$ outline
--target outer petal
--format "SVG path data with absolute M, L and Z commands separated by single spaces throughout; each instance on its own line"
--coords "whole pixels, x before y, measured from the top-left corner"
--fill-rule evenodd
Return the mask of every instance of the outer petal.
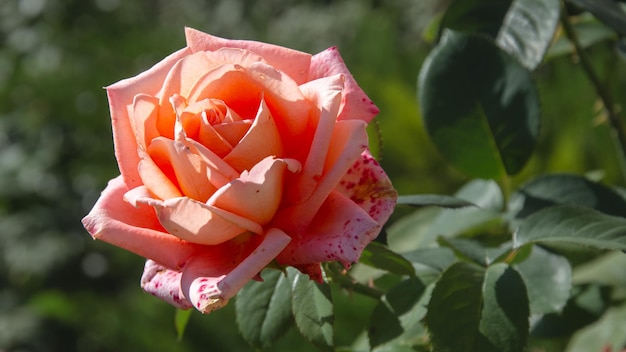
M 159 90 L 170 68 L 179 60 L 192 52 L 187 47 L 170 55 L 148 70 L 134 77 L 120 81 L 110 86 L 106 87 L 111 114 L 116 158 L 123 178 L 128 187 L 133 188 L 142 184 L 136 167 L 139 160 L 137 153 L 137 144 L 130 118 L 134 97 L 138 94 L 156 95 Z
M 188 47 L 194 52 L 203 51 L 214 51 L 224 47 L 240 48 L 249 50 L 261 56 L 271 65 L 283 71 L 291 77 L 299 84 L 305 83 L 309 74 L 309 69 L 311 58 L 310 54 L 278 46 L 254 41 L 234 40 L 224 39 L 207 34 L 191 28 L 186 28 L 185 32 Z
M 92 210 L 82 221 L 85 227 L 94 239 L 99 239 L 137 254 L 143 257 L 152 259 L 170 268 L 181 268 L 190 256 L 204 250 L 204 246 L 183 241 L 161 230 L 162 228 L 152 208 L 146 206 L 134 207 L 124 201 L 123 196 L 128 190 L 120 175 L 116 178 L 111 180 Z
M 141 280 L 141 287 L 147 292 L 179 309 L 188 309 L 193 307 L 189 301 L 185 297 L 182 291 L 180 281 L 181 283 L 182 272 L 169 269 L 151 260 L 147 260 L 145 264 L 144 271 Z
M 292 239 L 279 229 L 270 229 L 266 233 L 262 243 L 242 261 L 237 263 L 236 267 L 232 268 L 217 265 L 212 257 L 195 257 L 183 271 L 181 282 L 182 290 L 192 303 L 195 308 L 204 313 L 208 313 L 222 307 L 248 282 L 259 274 L 286 246 Z
M 382 226 L 368 215 L 364 210 L 348 198 L 334 191 L 326 200 L 305 232 L 293 236 L 293 240 L 277 259 L 281 264 L 294 265 L 317 263 L 337 260 L 343 263 L 346 267 L 357 261 L 364 247 L 377 236 Z
M 378 114 L 379 110 L 358 85 L 349 71 L 335 46 L 328 49 L 313 56 L 311 62 L 311 66 L 308 80 L 312 80 L 337 74 L 341 74 L 345 76 L 346 81 L 342 107 L 339 118 L 340 120 L 351 119 L 358 119 L 368 122 Z

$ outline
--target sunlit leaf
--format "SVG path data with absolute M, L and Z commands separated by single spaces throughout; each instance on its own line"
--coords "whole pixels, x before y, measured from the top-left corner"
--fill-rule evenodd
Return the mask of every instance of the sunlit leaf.
M 535 69 L 542 60 L 552 40 L 557 25 L 559 20 L 560 10 L 560 5 L 559 0 L 514 0 L 508 10 L 502 25 L 496 37 L 496 42 L 498 46 L 516 58 L 522 65 L 531 70 Z
M 334 319 L 333 306 L 330 288 L 327 284 L 320 284 L 310 280 L 308 276 L 297 272 L 293 277 L 292 286 L 292 308 L 297 328 L 305 338 L 319 348 L 326 351 L 332 351 L 334 344 Z
M 530 303 L 530 310 L 534 313 L 547 313 L 560 311 L 565 305 L 570 296 L 570 292 L 572 285 L 572 269 L 567 259 L 559 255 L 551 253 L 540 247 L 534 246 L 530 255 L 526 260 L 514 266 L 523 278 L 528 292 L 528 296 Z
M 441 41 L 428 57 L 421 69 L 419 79 L 419 95 L 425 127 L 430 137 L 445 157 L 461 170 L 471 176 L 485 178 L 497 179 L 518 173 L 523 167 L 533 151 L 538 136 L 540 121 L 540 111 L 538 94 L 529 72 L 487 38 L 447 30 Z
M 289 328 L 292 322 L 291 301 L 291 283 L 284 273 L 277 270 L 265 270 L 262 276 L 263 282 L 251 281 L 238 293 L 236 301 L 236 313 L 239 330 L 246 341 L 255 348 L 262 349 L 269 347 L 281 337 Z
M 626 218 L 610 216 L 591 209 L 564 205 L 544 209 L 533 214 L 525 219 L 514 237 L 515 248 L 527 243 L 568 243 L 581 245 L 599 249 L 626 250 Z
M 415 271 L 410 262 L 399 254 L 392 251 L 386 246 L 377 242 L 371 242 L 364 250 L 359 260 L 359 262 L 376 268 L 384 270 L 400 275 L 404 275 L 415 276 Z

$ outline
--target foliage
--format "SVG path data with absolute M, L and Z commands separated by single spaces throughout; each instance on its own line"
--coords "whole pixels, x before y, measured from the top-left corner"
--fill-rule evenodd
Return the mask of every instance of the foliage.
M 27 0 L 0 4 L 0 300 L 0 350 L 65 351 L 280 350 L 393 351 L 618 351 L 626 346 L 624 252 L 626 248 L 626 132 L 619 106 L 626 102 L 622 36 L 626 27 L 625 7 L 616 1 L 501 0 L 413 1 L 267 1 L 248 6 L 244 1 L 123 2 L 117 1 Z M 106 100 L 99 88 L 136 73 L 183 45 L 182 27 L 188 25 L 223 37 L 257 39 L 312 52 L 337 44 L 361 86 L 380 107 L 381 143 L 373 130 L 371 135 L 382 163 L 403 196 L 383 236 L 366 248 L 360 262 L 348 270 L 332 263 L 325 266 L 325 283 L 313 283 L 293 269 L 263 271 L 263 282 L 251 282 L 230 306 L 206 316 L 177 312 L 141 293 L 136 282 L 143 260 L 90 240 L 78 223 L 115 170 Z

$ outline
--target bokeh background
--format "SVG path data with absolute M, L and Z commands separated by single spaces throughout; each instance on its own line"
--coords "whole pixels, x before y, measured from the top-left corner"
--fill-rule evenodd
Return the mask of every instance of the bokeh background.
M 336 45 L 359 83 L 382 111 L 377 119 L 382 140 L 374 127 L 371 131 L 373 146 L 401 194 L 422 193 L 450 194 L 468 180 L 444 161 L 423 132 L 416 95 L 416 79 L 421 65 L 432 45 L 423 35 L 431 22 L 448 5 L 446 0 L 268 0 L 255 2 L 242 0 L 138 0 L 0 0 L 0 351 L 249 351 L 249 347 L 238 334 L 232 305 L 207 316 L 193 314 L 183 340 L 178 342 L 174 326 L 174 308 L 142 292 L 139 285 L 144 259 L 106 244 L 91 240 L 79 221 L 90 209 L 108 180 L 118 174 L 114 156 L 106 95 L 102 87 L 145 70 L 170 53 L 184 46 L 184 25 L 226 38 L 259 40 L 314 53 Z M 595 177 L 623 186 L 606 124 L 599 109 L 592 89 L 570 55 L 563 54 L 549 58 L 535 74 L 545 112 L 541 139 L 535 156 L 514 182 L 519 183 L 540 172 L 595 172 Z M 339 345 L 350 346 L 357 339 L 375 302 L 361 296 L 335 290 L 336 338 Z M 600 74 L 623 104 L 624 92 L 624 63 L 615 52 L 614 41 L 600 41 L 589 49 Z M 292 330 L 273 351 L 315 350 Z M 399 209 L 392 222 L 409 210 Z

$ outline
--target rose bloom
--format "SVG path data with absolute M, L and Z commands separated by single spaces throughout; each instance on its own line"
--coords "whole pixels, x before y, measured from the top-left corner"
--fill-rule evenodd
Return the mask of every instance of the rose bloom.
M 82 222 L 92 236 L 147 258 L 141 283 L 145 291 L 181 309 L 194 307 L 204 313 L 223 307 L 250 279 L 260 279 L 259 272 L 273 262 L 283 266 L 293 266 L 318 281 L 322 281 L 321 262 L 339 261 L 347 267 L 358 259 L 365 246 L 377 236 L 393 210 L 397 195 L 385 173 L 369 153 L 366 125 L 379 111 L 353 79 L 336 49 L 331 48 L 314 55 L 260 42 L 222 39 L 191 29 L 186 29 L 187 47 L 172 54 L 145 72 L 107 87 L 116 156 L 121 175 L 111 180 L 92 210 Z

